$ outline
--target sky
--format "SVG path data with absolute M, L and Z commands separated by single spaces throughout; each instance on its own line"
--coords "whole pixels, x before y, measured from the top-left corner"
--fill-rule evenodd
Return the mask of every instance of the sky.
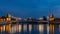
M 8 13 L 9 13 L 13 16 L 17 17 L 28 18 L 28 17 L 37 18 L 45 16 L 49 16 L 50 13 L 53 13 L 55 17 L 60 17 L 60 0 L 0 0 L 0 17 L 3 16 L 4 16 Z

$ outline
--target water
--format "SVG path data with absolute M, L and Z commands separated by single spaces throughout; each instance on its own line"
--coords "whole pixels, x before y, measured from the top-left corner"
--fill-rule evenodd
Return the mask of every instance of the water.
M 49 24 L 51 25 L 47 24 L 8 24 L 6 25 L 0 26 L 0 34 L 60 34 L 60 25 L 55 25 Z

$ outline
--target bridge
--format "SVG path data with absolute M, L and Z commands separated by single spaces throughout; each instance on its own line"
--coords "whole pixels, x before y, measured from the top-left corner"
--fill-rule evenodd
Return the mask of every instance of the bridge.
M 27 21 L 23 22 L 25 21 L 21 21 L 15 22 L 17 21 L 13 21 L 9 22 L 0 22 L 0 25 L 12 24 L 18 24 L 16 23 L 21 24 L 51 24 L 60 25 L 60 22 L 55 22 L 43 21 Z
M 9 22 L 0 22 L 0 25 L 10 24 L 14 24 L 18 23 L 21 24 L 19 23 L 28 24 L 60 24 L 60 22 L 56 23 L 58 22 L 52 21 L 54 22 L 49 22 L 49 20 L 39 20 L 41 21 L 37 20 L 25 20 L 25 21 L 20 18 L 19 18 L 12 16 L 11 17 L 11 18 L 16 19 L 18 20 L 16 21 L 13 20 Z M 19 21 L 20 20 L 22 21 Z

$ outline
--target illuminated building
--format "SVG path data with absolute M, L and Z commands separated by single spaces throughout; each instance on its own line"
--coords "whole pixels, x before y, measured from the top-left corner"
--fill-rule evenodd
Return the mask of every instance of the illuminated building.
M 54 21 L 54 15 L 52 14 L 50 14 L 49 19 L 49 21 Z
M 11 15 L 9 14 L 8 13 L 6 17 L 4 16 L 3 15 L 0 19 L 0 22 L 10 22 L 11 20 Z
M 6 20 L 5 21 L 6 17 L 4 16 L 3 15 L 0 19 L 0 22 L 5 22 Z
M 7 14 L 6 22 L 7 20 L 8 22 L 11 21 L 11 15 L 9 14 Z

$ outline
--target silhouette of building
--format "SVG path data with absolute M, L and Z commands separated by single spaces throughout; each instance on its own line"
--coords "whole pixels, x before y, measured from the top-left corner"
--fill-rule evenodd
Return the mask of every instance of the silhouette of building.
M 44 16 L 43 15 L 43 20 L 47 20 L 48 19 Z

